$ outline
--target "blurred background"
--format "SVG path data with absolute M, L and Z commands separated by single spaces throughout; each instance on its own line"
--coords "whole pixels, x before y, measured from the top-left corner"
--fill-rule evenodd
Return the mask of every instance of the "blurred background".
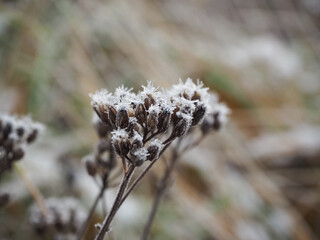
M 320 0 L 174 0 L 104 0 L 50 0 L 46 1 L 26 0 L 1 0 L 0 5 L 0 111 L 21 114 L 31 114 L 34 119 L 47 125 L 47 130 L 41 140 L 29 149 L 24 160 L 19 163 L 45 196 L 76 196 L 88 209 L 99 189 L 85 171 L 82 157 L 93 150 L 97 137 L 91 123 L 92 111 L 88 94 L 100 88 L 107 88 L 112 91 L 121 84 L 138 90 L 148 79 L 165 88 L 189 77 L 201 80 L 233 110 L 230 121 L 223 131 L 209 137 L 197 148 L 184 155 L 175 178 L 175 182 L 162 203 L 152 230 L 151 239 L 256 240 L 320 239 L 320 29 Z M 0 212 L 0 239 L 37 239 L 28 223 L 28 208 L 33 201 L 24 184 L 14 171 L 1 178 L 0 190 L 11 194 L 10 206 Z M 151 206 L 153 191 L 153 177 L 149 175 L 122 208 L 113 225 L 114 233 L 117 239 L 138 239 Z M 102 220 L 101 209 L 98 205 L 92 224 Z M 107 202 L 111 202 L 117 190 L 108 190 Z M 87 234 L 87 239 L 91 239 L 95 232 L 92 228 Z M 153 173 L 158 174 L 157 165 Z

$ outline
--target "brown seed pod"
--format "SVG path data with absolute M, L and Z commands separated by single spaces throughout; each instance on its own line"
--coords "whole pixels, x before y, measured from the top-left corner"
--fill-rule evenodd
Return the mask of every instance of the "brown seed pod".
M 3 130 L 3 137 L 6 139 L 8 137 L 12 130 L 12 126 L 11 123 L 8 123 L 4 125 Z
M 14 143 L 13 139 L 9 138 L 10 139 L 6 139 L 4 142 L 3 147 L 4 149 L 7 153 L 12 151 L 13 149 Z
M 147 160 L 152 161 L 156 159 L 160 151 L 160 148 L 156 145 L 150 145 L 147 149 L 148 154 L 147 159 Z
M 149 114 L 147 121 L 147 127 L 148 131 L 152 132 L 155 131 L 158 123 L 158 116 L 157 112 L 153 111 L 152 110 Z
M 193 100 L 201 100 L 201 95 L 197 92 L 195 90 L 194 94 L 191 99 L 191 100 L 195 101 Z
M 139 128 L 138 124 L 134 121 L 130 121 L 128 126 L 126 130 L 129 134 L 129 136 L 130 138 L 134 136 L 134 132 L 137 131 L 135 132 L 139 132 L 140 129 Z
M 15 161 L 21 160 L 24 156 L 24 154 L 25 154 L 23 149 L 21 148 L 17 148 L 19 149 L 16 149 L 13 151 L 12 160 Z
M 25 129 L 22 127 L 20 127 L 16 129 L 17 134 L 20 138 L 24 135 Z
M 181 118 L 179 122 L 175 125 L 172 132 L 171 137 L 180 137 L 184 135 L 189 129 L 189 125 L 186 119 L 185 118 Z
M 38 130 L 36 129 L 35 128 L 27 138 L 27 143 L 29 144 L 35 141 L 37 137 L 38 133 Z
M 122 153 L 121 151 L 120 144 L 120 140 L 113 140 L 112 144 L 115 151 L 120 157 Z
M 203 119 L 205 115 L 206 111 L 206 107 L 202 104 L 198 106 L 197 106 L 194 112 L 193 111 L 193 115 L 192 124 L 190 125 L 194 126 L 200 123 Z
M 121 153 L 120 157 L 121 156 L 126 156 L 128 153 L 130 149 L 130 145 L 131 145 L 129 140 L 128 139 L 124 139 L 122 140 L 121 140 L 119 144 Z
M 139 104 L 136 109 L 135 112 L 135 116 L 139 124 L 143 125 L 146 122 L 147 118 L 147 113 L 143 104 Z
M 108 111 L 107 106 L 106 108 L 103 104 L 103 106 L 99 106 L 99 108 L 98 109 L 94 108 L 95 111 L 98 115 L 102 122 L 110 126 L 111 126 L 111 123 L 109 118 Z
M 122 109 L 120 110 L 119 110 L 116 116 L 116 126 L 121 128 L 122 129 L 126 128 L 129 124 L 129 118 L 128 113 L 126 109 Z
M 137 139 L 134 139 L 131 145 L 131 152 L 133 152 L 138 151 L 136 150 L 143 147 L 143 141 L 142 143 L 141 139 L 135 138 Z
M 169 128 L 170 124 L 171 114 L 169 110 L 162 110 L 160 114 L 159 115 L 158 122 L 157 126 L 158 132 L 164 132 Z
M 117 110 L 112 106 L 108 106 L 108 113 L 109 119 L 112 125 L 113 126 L 117 125 L 116 124 L 116 122 Z

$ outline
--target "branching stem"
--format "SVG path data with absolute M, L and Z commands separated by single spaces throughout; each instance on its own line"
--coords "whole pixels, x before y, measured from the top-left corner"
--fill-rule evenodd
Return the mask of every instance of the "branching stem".
M 95 240 L 103 240 L 106 233 L 110 230 L 110 226 L 113 219 L 117 211 L 121 204 L 121 200 L 129 182 L 132 175 L 134 173 L 135 167 L 133 164 L 131 164 L 127 172 L 125 172 L 116 197 L 114 201 L 113 205 L 110 211 L 104 220 L 102 226 L 99 231 L 99 232 L 96 237 Z

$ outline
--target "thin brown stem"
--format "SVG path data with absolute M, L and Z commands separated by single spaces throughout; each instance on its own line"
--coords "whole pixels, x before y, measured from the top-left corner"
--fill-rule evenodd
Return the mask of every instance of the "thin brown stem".
M 127 191 L 124 195 L 121 201 L 120 206 L 121 206 L 126 199 L 131 193 L 135 188 L 137 185 L 150 169 L 160 157 L 167 148 L 171 143 L 170 141 L 162 150 L 159 155 L 159 158 L 151 162 L 140 174 L 134 181 L 131 185 Z
M 29 176 L 27 174 L 18 164 L 14 164 L 14 168 L 17 173 L 21 178 L 25 184 L 29 192 L 34 199 L 40 210 L 43 215 L 43 216 L 47 216 L 49 212 L 49 211 L 45 203 L 44 197 L 43 196 L 40 191 L 37 187 L 31 180 Z
M 153 224 L 156 213 L 157 212 L 160 205 L 161 200 L 165 193 L 167 189 L 168 184 L 170 180 L 172 172 L 173 172 L 178 161 L 178 150 L 181 143 L 181 139 L 179 139 L 178 143 L 171 156 L 171 158 L 169 164 L 166 168 L 165 172 L 161 179 L 159 184 L 157 187 L 157 192 L 153 202 L 152 208 L 142 234 L 141 240 L 147 240 L 151 230 L 152 224 Z
M 99 232 L 96 237 L 95 240 L 103 240 L 106 233 L 109 231 L 111 223 L 117 211 L 121 204 L 121 200 L 129 182 L 132 175 L 135 169 L 135 166 L 131 164 L 127 172 L 125 173 L 124 174 L 123 179 L 120 185 L 119 190 L 115 199 L 112 207 L 110 211 L 104 220 L 102 226 L 99 231 Z

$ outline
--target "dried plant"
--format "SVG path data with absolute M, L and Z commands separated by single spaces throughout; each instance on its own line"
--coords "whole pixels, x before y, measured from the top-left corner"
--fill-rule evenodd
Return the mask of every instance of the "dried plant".
M 220 130 L 227 122 L 230 111 L 224 103 L 218 103 L 218 98 L 214 93 L 210 93 L 208 107 L 208 112 L 200 126 L 200 136 L 197 137 L 198 133 L 195 131 L 188 131 L 185 137 L 180 139 L 170 150 L 170 158 L 165 161 L 165 169 L 163 174 L 159 180 L 156 186 L 157 186 L 156 192 L 150 212 L 142 233 L 141 240 L 147 240 L 149 236 L 153 222 L 161 200 L 170 186 L 172 175 L 178 164 L 181 160 L 181 156 L 198 145 L 206 136 L 213 132 Z
M 100 189 L 100 190 L 85 220 L 81 225 L 77 233 L 77 239 L 82 239 L 83 236 L 88 226 L 91 217 L 99 201 L 99 200 L 103 199 L 104 193 L 107 188 L 113 185 L 113 181 L 114 179 L 111 175 L 116 166 L 115 153 L 112 146 L 111 137 L 111 130 L 109 126 L 105 124 L 94 113 L 93 118 L 93 124 L 99 139 L 98 143 L 96 144 L 94 153 L 84 157 L 84 161 L 86 166 L 86 169 L 89 175 L 94 178 Z
M 166 91 L 155 88 L 151 82 L 136 94 L 132 93 L 130 89 L 122 87 L 117 88 L 113 94 L 104 89 L 90 95 L 92 99 L 91 105 L 103 123 L 112 129 L 111 136 L 112 145 L 115 151 L 122 161 L 124 171 L 123 178 L 120 184 L 118 192 L 110 211 L 99 228 L 99 232 L 96 237 L 97 240 L 102 240 L 107 232 L 110 230 L 110 225 L 120 206 L 156 161 L 176 138 L 182 139 L 193 127 L 199 126 L 206 117 L 206 119 L 201 127 L 203 134 L 210 129 L 219 129 L 226 119 L 227 108 L 223 105 L 217 104 L 217 98 L 212 95 L 208 94 L 208 88 L 203 88 L 203 83 L 199 81 L 195 84 L 191 79 L 187 79 L 185 83 L 181 81 L 170 89 Z M 136 168 L 141 166 L 147 161 L 151 161 L 147 166 L 133 182 L 127 191 L 127 187 Z M 210 107 L 209 102 L 212 103 Z
M 11 115 L 4 114 L 0 116 L 0 180 L 3 174 L 3 173 L 12 169 L 14 165 L 14 163 L 20 160 L 24 157 L 27 146 L 33 143 L 37 139 L 39 132 L 43 131 L 44 127 L 42 124 L 32 121 L 30 117 L 19 117 Z M 36 201 L 39 205 L 43 205 L 39 192 L 31 182 L 28 186 L 29 190 L 32 194 Z M 9 193 L 0 193 L 0 210 L 4 207 L 9 203 L 10 197 Z M 23 174 L 21 169 L 17 169 L 18 173 Z
M 81 223 L 85 218 L 86 212 L 76 199 L 69 197 L 62 198 L 50 198 L 46 199 L 45 203 L 48 210 L 47 214 L 44 215 L 37 205 L 32 205 L 29 212 L 30 212 L 29 220 L 34 230 L 38 235 L 43 236 L 54 236 L 54 239 L 65 240 L 71 239 L 75 239 L 75 235 Z
M 33 122 L 30 117 L 24 117 L 18 118 L 17 116 L 3 115 L 0 118 L 0 178 L 2 173 L 8 170 L 12 169 L 14 162 L 21 160 L 25 154 L 25 150 L 26 146 L 34 142 L 37 137 L 39 132 L 43 130 L 43 125 L 39 123 Z

